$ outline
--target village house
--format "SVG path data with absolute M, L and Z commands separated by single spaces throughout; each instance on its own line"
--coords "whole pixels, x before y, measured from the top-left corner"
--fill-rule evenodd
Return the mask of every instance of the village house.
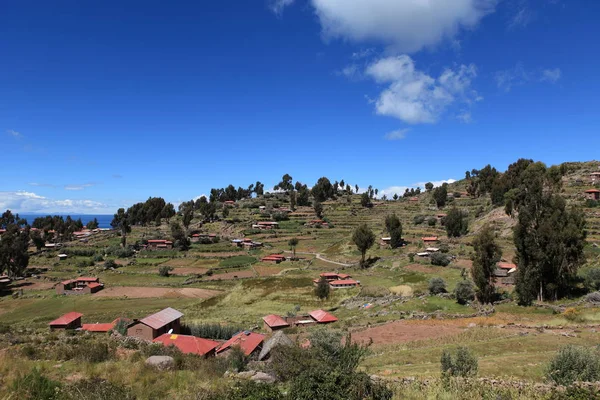
M 360 282 L 352 279 L 343 279 L 345 280 L 340 280 L 330 281 L 329 284 L 332 289 L 348 288 L 352 288 L 360 286 Z
M 144 318 L 138 321 L 134 321 L 127 329 L 127 335 L 136 337 L 150 341 L 165 333 L 179 333 L 181 324 L 180 319 L 183 315 L 181 312 L 169 307 L 157 313 Z
M 176 346 L 183 354 L 195 354 L 206 358 L 211 357 L 216 355 L 216 350 L 220 343 L 212 340 L 197 337 L 188 335 L 172 334 L 166 333 L 152 340 L 155 343 L 160 343 L 167 347 L 170 346 Z
M 273 262 L 277 264 L 278 264 L 281 262 L 286 260 L 286 257 L 282 255 L 274 254 L 272 254 L 261 258 L 262 263 L 263 262 Z
M 592 200 L 600 200 L 600 190 L 596 189 L 590 189 L 585 191 L 586 198 Z
M 598 181 L 600 181 L 600 172 L 592 172 L 591 174 L 590 172 L 590 177 L 593 182 Z
M 271 332 L 283 329 L 290 327 L 290 324 L 281 317 L 273 314 L 263 317 L 264 325 L 264 329 L 269 332 Z
M 265 338 L 265 335 L 260 334 L 248 331 L 242 331 L 232 337 L 217 349 L 216 354 L 220 356 L 226 356 L 231 348 L 238 346 L 246 356 L 250 356 L 255 353 L 260 351 L 262 348 L 262 344 Z
M 430 236 L 432 237 L 423 237 L 421 238 L 423 242 L 427 244 L 428 243 L 434 243 L 438 241 L 438 237 L 434 236 Z
M 310 326 L 318 324 L 325 324 L 335 322 L 337 321 L 337 318 L 331 314 L 326 312 L 322 310 L 316 310 L 311 312 L 307 315 L 300 315 L 285 317 L 281 317 L 292 327 L 297 327 Z
M 56 285 L 56 293 L 59 294 L 69 295 L 76 294 L 88 294 L 95 293 L 103 289 L 104 285 L 100 283 L 99 278 L 93 277 L 80 277 L 75 279 L 63 281 Z
M 154 239 L 152 240 L 148 240 L 147 243 L 146 249 L 149 250 L 159 250 L 172 249 L 173 247 L 173 242 L 168 240 L 158 239 Z
M 114 329 L 119 322 L 124 321 L 127 325 L 134 321 L 127 318 L 118 318 L 110 323 L 103 323 L 83 324 L 81 328 L 83 331 L 87 331 L 93 333 L 107 333 Z
M 81 327 L 81 318 L 83 314 L 76 312 L 70 312 L 65 314 L 53 321 L 49 323 L 50 330 L 60 330 L 73 329 L 77 329 Z
M 260 221 L 252 225 L 253 230 L 254 229 L 265 230 L 272 229 L 276 229 L 280 226 L 278 222 L 268 221 Z

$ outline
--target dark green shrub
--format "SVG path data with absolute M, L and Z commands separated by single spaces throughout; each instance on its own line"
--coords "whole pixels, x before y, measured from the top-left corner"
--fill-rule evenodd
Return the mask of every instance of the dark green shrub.
M 425 220 L 425 216 L 421 215 L 418 215 L 413 218 L 413 222 L 415 225 L 419 225 L 423 223 Z
M 169 266 L 162 266 L 160 267 L 159 268 L 159 275 L 163 277 L 169 277 L 171 272 L 175 269 L 174 268 Z
M 106 260 L 104 264 L 104 268 L 107 269 L 115 269 L 119 267 L 119 266 L 114 260 L 110 259 L 111 260 Z
M 227 340 L 244 329 L 241 327 L 232 325 L 210 324 L 185 324 L 181 326 L 181 333 L 198 337 L 216 340 Z
M 594 208 L 599 206 L 600 202 L 597 201 L 592 199 L 587 199 L 585 203 L 585 207 L 590 208 Z
M 581 381 L 592 382 L 600 380 L 600 351 L 596 348 L 590 348 L 571 345 L 567 345 L 559 350 L 555 357 L 552 359 L 546 369 L 546 377 L 550 380 L 557 384 L 567 386 L 577 381 Z
M 443 376 L 451 376 L 468 377 L 477 375 L 478 366 L 478 362 L 477 358 L 469 348 L 461 346 L 457 348 L 454 354 L 448 350 L 444 350 L 441 357 L 441 368 Z
M 437 219 L 434 217 L 432 217 L 428 219 L 428 222 L 427 220 L 429 226 L 432 227 L 436 225 L 437 223 Z
M 455 288 L 454 292 L 456 299 L 458 303 L 463 305 L 475 299 L 475 289 L 474 285 L 471 281 L 467 280 L 462 281 L 458 282 Z
M 443 279 L 439 277 L 434 277 L 436 278 L 432 278 L 429 282 L 429 290 L 430 294 L 435 295 L 441 293 L 445 293 L 447 292 L 446 288 L 446 284 L 444 280 Z
M 249 361 L 249 357 L 245 355 L 242 349 L 238 346 L 233 346 L 229 351 L 228 357 L 228 361 L 231 368 L 235 371 L 244 371 Z
M 589 291 L 596 291 L 600 290 L 600 268 L 593 268 L 589 270 L 588 270 L 584 276 L 585 283 L 586 287 Z
M 93 258 L 93 261 L 96 262 L 100 262 L 104 261 L 104 257 L 100 254 L 96 254 Z
M 446 254 L 441 253 L 437 252 L 439 253 L 432 253 L 430 256 L 430 261 L 432 265 L 441 266 L 445 267 L 449 265 L 451 261 L 451 257 Z

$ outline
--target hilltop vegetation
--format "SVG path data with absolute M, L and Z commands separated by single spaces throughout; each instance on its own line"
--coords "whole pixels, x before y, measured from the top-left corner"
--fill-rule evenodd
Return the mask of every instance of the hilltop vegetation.
M 572 376 L 594 377 L 594 370 L 574 371 L 579 350 L 561 350 L 558 360 L 553 357 L 565 345 L 586 347 L 597 341 L 600 263 L 600 211 L 583 193 L 594 186 L 588 176 L 600 166 L 598 162 L 561 164 L 550 168 L 530 160 L 519 160 L 502 173 L 489 166 L 465 173 L 465 179 L 435 188 L 431 184 L 390 199 L 378 198 L 378 190 L 372 187 L 359 194 L 349 183 L 321 177 L 311 188 L 286 174 L 270 194 L 259 181 L 245 189 L 232 186 L 211 190 L 210 197 L 182 203 L 177 210 L 159 197 L 116 212 L 112 231 L 97 232 L 81 243 L 73 235 L 83 224 L 44 218 L 35 223 L 39 230 L 33 231 L 10 212 L 2 215 L 0 274 L 7 272 L 13 277 L 36 275 L 11 284 L 0 299 L 0 316 L 8 331 L 0 340 L 4 388 L 27 380 L 58 382 L 66 389 L 74 381 L 85 387 L 94 379 L 136 397 L 198 398 L 198 391 L 234 396 L 226 390 L 268 390 L 260 387 L 241 387 L 223 376 L 228 365 L 185 362 L 187 366 L 166 374 L 144 369 L 141 349 L 128 349 L 105 336 L 94 338 L 111 348 L 108 360 L 92 360 L 61 356 L 29 357 L 27 352 L 39 351 L 41 342 L 58 339 L 47 332 L 46 323 L 67 311 L 80 311 L 88 321 L 111 321 L 118 317 L 139 318 L 169 305 L 183 312 L 186 325 L 214 324 L 259 330 L 265 314 L 294 315 L 315 309 L 331 310 L 340 320 L 331 326 L 337 338 L 349 334 L 356 343 L 373 343 L 358 358 L 356 371 L 381 377 L 397 398 L 501 396 L 541 398 L 565 398 L 551 388 L 541 393 L 526 385 L 546 381 L 571 384 L 547 368 L 560 362 L 571 366 Z M 70 298 L 54 294 L 53 284 L 79 276 L 96 276 L 111 290 L 122 289 L 120 297 L 85 295 Z M 317 369 L 293 382 L 282 378 L 277 393 L 297 393 L 314 381 L 335 386 L 344 382 Z M 473 377 L 467 386 L 453 376 L 450 382 L 442 380 L 443 371 L 476 371 L 471 365 L 455 366 L 476 358 L 478 376 L 504 380 L 508 386 L 494 389 Z M 360 282 L 360 288 L 334 289 L 312 283 L 322 272 L 344 272 Z M 153 289 L 182 293 L 187 289 L 218 291 L 215 297 L 203 298 L 180 295 L 136 297 L 138 292 Z M 150 239 L 173 240 L 173 248 L 152 250 L 145 247 Z M 59 262 L 56 249 L 42 250 L 52 236 L 52 243 L 62 242 L 67 259 Z M 498 262 L 517 265 L 510 277 L 496 277 Z M 262 243 L 262 247 L 245 248 L 232 245 L 231 240 L 243 238 Z M 294 328 L 286 332 L 301 341 L 317 331 Z M 289 257 L 280 264 L 261 260 L 272 253 Z M 527 381 L 522 392 L 515 392 L 508 382 Z M 257 228 L 259 222 L 278 222 L 278 229 Z M 77 334 L 68 340 L 85 342 L 93 338 L 87 334 Z M 354 379 L 367 385 L 357 390 L 371 390 L 361 374 Z M 430 379 L 428 388 L 418 385 L 420 379 Z M 422 237 L 437 237 L 437 241 L 424 243 Z M 35 366 L 41 376 L 26 374 Z M 458 344 L 469 348 L 452 354 Z M 417 382 L 405 383 L 406 377 L 415 377 Z

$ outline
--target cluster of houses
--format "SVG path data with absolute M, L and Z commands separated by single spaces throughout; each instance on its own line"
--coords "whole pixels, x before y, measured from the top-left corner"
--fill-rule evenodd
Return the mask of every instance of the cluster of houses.
M 267 335 L 250 331 L 242 331 L 237 333 L 225 342 L 221 342 L 189 335 L 180 335 L 182 313 L 172 308 L 167 308 L 139 320 L 134 320 L 119 318 L 109 323 L 82 324 L 83 314 L 76 312 L 70 312 L 49 323 L 50 330 L 58 330 L 77 329 L 95 333 L 106 333 L 115 329 L 118 323 L 122 323 L 126 325 L 127 336 L 135 337 L 150 342 L 159 343 L 165 346 L 176 346 L 183 354 L 194 354 L 204 357 L 220 356 L 227 355 L 232 348 L 239 347 L 247 357 L 254 355 L 260 360 L 268 358 L 270 350 L 277 344 L 292 344 L 290 339 L 282 336 L 283 332 L 279 332 L 266 341 Z M 307 326 L 319 324 L 326 324 L 336 322 L 337 318 L 328 312 L 321 310 L 315 310 L 306 315 L 291 317 L 282 317 L 274 315 L 268 315 L 263 318 L 265 331 L 272 332 L 291 327 Z
M 103 289 L 104 286 L 97 277 L 77 277 L 79 278 L 63 281 L 56 285 L 56 293 L 62 295 L 85 294 L 90 294 L 95 293 Z
M 320 280 L 324 278 L 332 289 L 337 289 L 352 288 L 360 286 L 360 282 L 353 279 L 350 275 L 341 273 L 328 272 L 326 273 L 321 273 L 319 279 L 314 279 L 313 283 L 315 286 L 319 284 Z
M 252 229 L 265 230 L 270 230 L 279 228 L 279 223 L 274 221 L 260 221 L 252 225 Z
M 263 246 L 263 243 L 254 241 L 250 238 L 245 238 L 241 239 L 235 239 L 231 240 L 231 242 L 233 246 L 247 249 L 251 249 L 258 248 Z

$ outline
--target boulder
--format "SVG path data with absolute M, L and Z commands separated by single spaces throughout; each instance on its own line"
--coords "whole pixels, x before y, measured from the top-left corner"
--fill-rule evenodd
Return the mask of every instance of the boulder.
M 269 374 L 262 372 L 258 371 L 255 375 L 251 377 L 251 380 L 264 383 L 268 383 L 270 384 L 275 382 L 276 378 L 273 376 Z
M 153 367 L 159 370 L 166 370 L 171 369 L 174 365 L 174 361 L 173 357 L 167 356 L 152 356 L 145 360 L 145 364 L 148 366 Z

